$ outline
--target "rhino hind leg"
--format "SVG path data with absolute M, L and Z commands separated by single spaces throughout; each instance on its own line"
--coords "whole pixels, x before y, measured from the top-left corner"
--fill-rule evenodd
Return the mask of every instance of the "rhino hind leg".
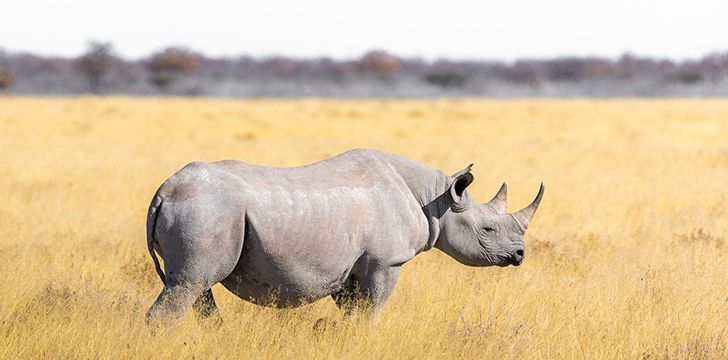
M 215 320 L 211 323 L 220 323 L 220 316 L 210 288 L 230 275 L 240 258 L 245 230 L 244 221 L 226 222 L 215 217 L 204 205 L 185 204 L 186 208 L 180 205 L 163 207 L 159 220 L 163 226 L 156 226 L 156 236 L 161 250 L 160 254 L 164 262 L 165 286 L 147 313 L 147 323 L 170 325 L 182 317 L 192 307 L 199 319 Z M 182 221 L 192 215 L 200 221 Z M 169 219 L 179 219 L 179 226 L 171 226 L 175 223 Z M 164 211 L 169 212 L 164 217 Z
M 213 251 L 201 251 L 191 254 L 177 254 L 173 256 L 173 252 L 167 252 L 169 260 L 165 259 L 166 283 L 158 297 L 147 313 L 147 323 L 159 323 L 170 325 L 185 315 L 191 307 L 197 316 L 198 320 L 205 320 L 205 323 L 220 324 L 221 320 L 212 292 L 211 287 L 229 275 L 233 268 L 236 260 L 239 256 L 239 251 L 236 255 L 233 250 L 222 256 L 212 258 L 218 254 Z M 217 266 L 211 266 L 217 262 Z
M 146 314 L 147 323 L 152 324 L 158 324 L 169 325 L 183 316 L 202 292 L 201 288 L 191 283 L 175 283 L 171 284 L 168 282 L 160 293 L 156 300 Z
M 222 325 L 222 320 L 211 289 L 208 289 L 201 294 L 193 304 L 193 308 L 199 322 L 204 323 L 208 323 L 217 326 Z
M 220 281 L 215 278 L 205 280 L 195 272 L 195 276 L 169 276 L 168 272 L 166 284 L 157 298 L 147 313 L 147 322 L 150 324 L 156 324 L 171 325 L 179 319 L 183 317 L 188 310 L 192 307 L 198 321 L 207 325 L 220 325 L 222 321 L 218 308 L 215 302 L 211 288 L 216 283 Z

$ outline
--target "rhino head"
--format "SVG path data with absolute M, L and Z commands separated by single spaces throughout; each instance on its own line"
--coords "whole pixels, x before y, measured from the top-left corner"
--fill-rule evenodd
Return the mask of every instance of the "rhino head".
M 451 183 L 443 197 L 449 207 L 449 211 L 445 211 L 440 218 L 440 235 L 434 246 L 463 264 L 473 266 L 496 266 L 520 265 L 525 257 L 524 234 L 535 213 L 543 196 L 544 187 L 542 182 L 537 196 L 530 205 L 514 213 L 507 213 L 507 187 L 505 182 L 491 201 L 481 204 L 473 200 L 466 189 L 473 181 L 474 177 L 470 172 L 471 165 L 450 177 Z

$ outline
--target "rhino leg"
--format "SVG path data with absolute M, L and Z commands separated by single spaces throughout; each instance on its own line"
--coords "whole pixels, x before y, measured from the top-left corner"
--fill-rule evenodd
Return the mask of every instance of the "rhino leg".
M 193 283 L 172 283 L 168 281 L 156 300 L 147 313 L 146 318 L 148 323 L 162 323 L 167 326 L 176 320 L 182 317 L 202 292 L 202 287 L 198 286 Z
M 342 289 L 336 293 L 331 295 L 338 308 L 344 310 L 345 314 L 348 315 L 357 308 L 357 307 L 361 302 L 359 278 L 355 274 L 351 274 L 346 281 Z
M 388 267 L 384 268 L 376 268 L 369 272 L 362 275 L 352 274 L 349 278 L 341 291 L 332 295 L 338 307 L 344 310 L 347 315 L 356 310 L 365 310 L 370 314 L 374 314 L 382 308 L 391 294 L 397 282 L 400 270 L 400 267 Z
M 160 322 L 166 325 L 171 324 L 183 316 L 191 307 L 195 310 L 198 320 L 213 320 L 212 325 L 219 325 L 222 321 L 211 290 L 211 286 L 218 282 L 216 279 L 212 281 L 205 281 L 187 277 L 181 278 L 168 276 L 166 283 L 163 289 L 156 300 L 147 313 L 147 323 L 154 323 Z
M 146 317 L 148 323 L 161 323 L 165 325 L 169 325 L 180 318 L 192 307 L 199 322 L 217 326 L 222 324 L 222 319 L 214 299 L 211 289 L 199 282 L 183 281 L 185 282 L 172 282 L 168 281 L 156 300 L 147 313 Z
M 159 322 L 170 324 L 181 318 L 192 306 L 201 318 L 212 317 L 220 318 L 210 288 L 228 277 L 235 267 L 241 255 L 245 225 L 242 217 L 221 218 L 215 211 L 208 209 L 209 205 L 187 202 L 182 205 L 173 204 L 163 204 L 156 225 L 155 238 L 159 246 L 158 250 L 164 262 L 164 288 L 147 313 L 147 321 L 151 323 Z
M 200 319 L 211 317 L 216 323 L 220 322 L 220 316 L 211 291 L 211 287 L 229 275 L 240 255 L 240 251 L 236 249 L 225 251 L 216 251 L 205 248 L 198 247 L 195 252 L 178 253 L 181 251 L 166 251 L 165 256 L 166 284 L 156 300 L 147 313 L 147 321 L 151 323 L 159 321 L 166 324 L 170 324 L 180 318 L 192 307 Z M 217 246 L 222 247 L 219 241 Z
M 222 320 L 221 316 L 214 299 L 211 288 L 207 290 L 202 293 L 192 305 L 193 310 L 195 310 L 195 313 L 199 322 L 203 322 L 207 320 L 211 320 L 210 324 L 217 326 L 222 325 Z
M 395 287 L 399 277 L 400 267 L 396 266 L 397 267 L 389 267 L 373 271 L 370 275 L 362 281 L 362 289 L 363 293 L 368 294 L 368 301 L 371 303 L 370 312 L 376 312 L 382 309 Z

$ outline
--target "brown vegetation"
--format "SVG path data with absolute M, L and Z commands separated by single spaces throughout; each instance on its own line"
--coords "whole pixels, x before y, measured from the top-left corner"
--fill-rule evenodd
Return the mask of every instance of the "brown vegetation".
M 168 48 L 150 57 L 148 66 L 149 72 L 149 80 L 162 91 L 167 88 L 181 76 L 192 74 L 198 69 L 200 62 L 200 56 L 185 49 L 179 48 Z
M 13 75 L 12 71 L 9 67 L 1 66 L 0 67 L 0 91 L 3 91 L 11 87 L 13 82 Z
M 384 51 L 378 50 L 367 52 L 358 62 L 358 67 L 361 72 L 383 78 L 389 78 L 395 75 L 400 70 L 401 66 L 400 60 L 396 57 Z

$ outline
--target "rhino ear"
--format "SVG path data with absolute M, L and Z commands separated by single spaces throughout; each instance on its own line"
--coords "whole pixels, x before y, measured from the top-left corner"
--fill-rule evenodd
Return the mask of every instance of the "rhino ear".
M 456 178 L 457 178 L 465 174 L 470 173 L 471 169 L 472 168 L 474 164 L 470 163 L 468 166 L 452 175 L 451 177 Z
M 466 188 L 473 182 L 474 178 L 470 171 L 473 164 L 470 164 L 469 166 L 453 175 L 455 179 L 452 183 L 450 187 L 450 193 L 454 203 L 459 205 L 465 201 L 464 193 Z

